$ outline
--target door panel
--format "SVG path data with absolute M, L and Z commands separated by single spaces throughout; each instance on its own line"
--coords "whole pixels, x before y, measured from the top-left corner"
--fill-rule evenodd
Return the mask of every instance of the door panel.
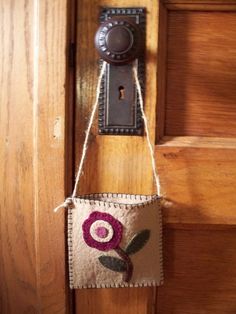
M 236 151 L 233 147 L 236 143 L 232 141 L 228 148 L 227 143 L 224 139 L 189 137 L 177 137 L 179 138 L 165 137 L 162 144 L 156 147 L 156 157 L 161 179 L 162 187 L 168 201 L 164 211 L 165 221 L 169 223 L 186 223 L 209 224 L 223 224 L 230 225 L 236 223 L 236 214 L 235 210 L 236 198 L 235 193 L 236 171 L 235 167 L 236 161 Z
M 165 85 L 159 85 L 157 111 L 157 131 L 156 136 L 159 140 L 156 147 L 156 152 L 163 189 L 170 201 L 164 212 L 166 222 L 173 223 L 224 224 L 235 224 L 235 197 L 234 188 L 236 181 L 235 165 L 236 161 L 236 147 L 234 109 L 235 88 L 233 86 L 235 79 L 235 68 L 236 64 L 235 55 L 236 43 L 233 31 L 236 19 L 236 8 L 235 3 L 228 1 L 201 1 L 197 3 L 193 1 L 171 1 L 167 0 L 161 2 L 160 18 L 159 53 L 163 59 L 159 59 L 159 71 L 158 82 L 166 81 Z
M 236 61 L 235 56 L 235 2 L 215 0 L 183 1 L 174 0 L 162 1 L 129 1 L 101 0 L 93 1 L 79 0 L 77 11 L 76 109 L 75 126 L 75 165 L 78 165 L 84 139 L 84 133 L 95 96 L 96 83 L 98 72 L 98 57 L 94 48 L 93 38 L 98 26 L 99 7 L 106 6 L 122 7 L 147 6 L 146 79 L 145 109 L 150 122 L 152 143 L 155 147 L 156 160 L 161 179 L 162 191 L 167 200 L 163 209 L 165 232 L 164 231 L 165 281 L 164 286 L 160 288 L 77 290 L 75 294 L 75 313 L 97 314 L 110 313 L 156 313 L 160 314 L 179 313 L 234 313 L 236 309 L 236 284 L 233 267 L 236 260 L 234 252 L 236 233 L 235 225 L 236 221 L 235 207 L 236 199 L 234 189 L 236 182 L 236 132 L 234 103 L 236 98 L 234 86 Z M 87 158 L 80 186 L 79 193 L 107 192 L 130 193 L 155 193 L 149 156 L 144 137 L 97 136 L 97 123 L 93 127 Z
M 165 231 L 164 236 L 164 264 L 165 284 L 158 290 L 157 305 L 157 313 L 163 314 L 176 313 L 234 313 L 236 309 L 236 281 L 234 271 L 235 256 L 234 251 L 236 235 L 235 220 L 235 198 L 234 188 L 236 184 L 236 146 L 234 118 L 235 89 L 234 88 L 236 60 L 229 55 L 235 51 L 235 36 L 231 32 L 235 26 L 235 4 L 229 5 L 230 1 L 192 1 L 165 1 L 161 2 L 160 20 L 162 27 L 162 32 L 159 36 L 160 66 L 158 82 L 164 80 L 166 84 L 158 85 L 160 89 L 157 107 L 158 124 L 156 128 L 157 134 L 156 157 L 163 190 L 167 200 L 164 210 Z
M 166 33 L 167 37 L 167 53 L 166 78 L 167 82 L 166 89 L 165 118 L 165 135 L 178 136 L 184 135 L 193 136 L 202 136 L 235 137 L 236 133 L 236 91 L 235 87 L 236 73 L 236 12 L 219 12 L 206 11 L 170 10 L 168 14 L 168 21 Z
M 205 226 L 205 228 L 199 226 L 182 229 L 166 227 L 164 231 L 164 252 L 165 274 L 166 280 L 164 286 L 158 289 L 157 312 L 165 314 L 170 313 L 181 314 L 185 313 L 204 314 L 209 313 L 220 314 L 227 313 L 231 314 L 235 313 L 236 270 L 235 266 L 236 260 L 236 254 L 235 250 L 236 242 L 236 228 L 230 228 Z

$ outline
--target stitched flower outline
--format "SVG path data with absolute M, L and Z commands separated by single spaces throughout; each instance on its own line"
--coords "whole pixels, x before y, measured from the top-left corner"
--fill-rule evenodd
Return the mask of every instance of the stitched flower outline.
M 107 251 L 118 247 L 121 241 L 122 237 L 123 227 L 121 223 L 111 215 L 107 213 L 105 213 L 95 211 L 95 212 L 91 213 L 88 219 L 85 220 L 82 226 L 83 232 L 83 236 L 85 241 L 90 247 L 95 248 L 101 251 Z
M 133 272 L 133 264 L 129 256 L 142 249 L 141 248 L 145 245 L 148 240 L 150 236 L 150 230 L 145 229 L 134 235 L 125 250 L 120 247 L 120 243 L 122 239 L 123 229 L 121 222 L 108 213 L 104 213 L 95 211 L 90 214 L 90 215 L 84 222 L 82 226 L 84 240 L 89 247 L 95 248 L 101 251 L 109 251 L 113 249 L 118 255 L 120 258 L 109 256 L 103 255 L 99 257 L 99 262 L 105 267 L 111 270 L 124 273 L 124 281 L 128 282 L 131 280 Z

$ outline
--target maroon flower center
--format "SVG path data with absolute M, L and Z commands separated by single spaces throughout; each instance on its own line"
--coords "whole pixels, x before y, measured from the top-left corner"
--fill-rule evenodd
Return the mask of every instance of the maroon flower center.
M 96 211 L 93 211 L 89 216 L 83 223 L 82 227 L 83 231 L 83 236 L 85 241 L 88 246 L 95 248 L 101 251 L 108 251 L 112 249 L 117 248 L 121 242 L 122 236 L 123 227 L 120 221 L 116 219 L 110 214 Z
M 102 238 L 106 238 L 108 234 L 108 232 L 109 232 L 107 228 L 103 227 L 99 227 L 97 228 L 96 228 L 95 232 L 98 237 Z

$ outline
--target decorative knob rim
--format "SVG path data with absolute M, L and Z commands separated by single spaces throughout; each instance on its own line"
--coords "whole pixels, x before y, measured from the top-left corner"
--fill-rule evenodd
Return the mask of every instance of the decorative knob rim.
M 141 32 L 137 24 L 132 21 L 133 20 L 116 17 L 109 20 L 101 24 L 95 36 L 95 44 L 96 48 L 102 59 L 103 59 L 109 63 L 119 65 L 126 64 L 136 59 L 139 54 L 140 50 L 141 37 Z M 111 36 L 111 31 L 116 32 L 113 30 L 117 29 L 116 34 L 119 28 L 119 32 L 123 32 L 123 35 L 129 34 L 129 39 L 125 37 L 126 43 L 120 43 L 121 51 L 119 51 L 119 41 L 109 39 Z M 127 49 L 122 50 L 122 44 Z M 116 47 L 116 49 L 112 49 L 112 45 Z M 130 42 L 127 41 L 130 40 Z

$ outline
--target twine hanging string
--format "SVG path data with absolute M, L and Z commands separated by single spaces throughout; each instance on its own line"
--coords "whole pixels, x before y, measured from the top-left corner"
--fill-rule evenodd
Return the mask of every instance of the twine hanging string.
M 160 179 L 158 174 L 157 171 L 155 160 L 155 157 L 153 148 L 151 143 L 149 129 L 148 125 L 148 121 L 145 113 L 144 110 L 143 98 L 142 94 L 141 87 L 138 77 L 137 67 L 133 63 L 133 72 L 136 86 L 138 93 L 140 103 L 140 107 L 142 116 L 144 123 L 145 130 L 146 134 L 147 143 L 150 153 L 154 178 L 157 192 L 157 195 L 161 195 L 160 183 Z
M 83 145 L 82 154 L 78 170 L 76 177 L 75 183 L 71 197 L 66 198 L 66 200 L 61 204 L 54 209 L 54 212 L 57 212 L 57 210 L 64 207 L 65 208 L 73 204 L 82 172 L 83 167 L 88 147 L 88 142 L 91 129 L 94 119 L 95 115 L 98 105 L 101 85 L 102 83 L 102 79 L 104 75 L 106 67 L 106 62 L 104 61 L 101 68 L 100 74 L 98 80 L 96 91 L 96 97 L 95 101 L 89 121 L 87 129 L 85 133 L 85 140 Z M 156 168 L 154 151 L 151 143 L 149 130 L 148 125 L 148 121 L 144 111 L 143 98 L 140 84 L 136 67 L 134 62 L 133 67 L 133 72 L 135 83 L 137 90 L 139 98 L 140 103 L 140 107 L 145 129 L 148 147 L 150 152 L 152 167 L 154 177 L 157 193 L 157 195 L 161 195 L 160 188 L 160 180 Z

